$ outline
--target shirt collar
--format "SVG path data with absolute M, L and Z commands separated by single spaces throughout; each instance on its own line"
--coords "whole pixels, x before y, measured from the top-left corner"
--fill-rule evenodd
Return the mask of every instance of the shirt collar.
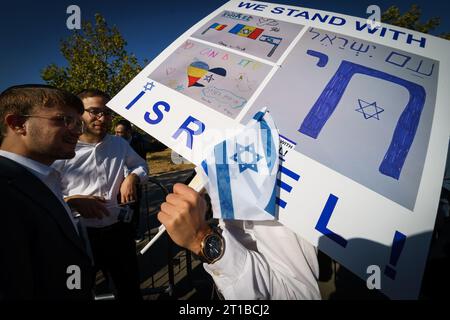
M 106 142 L 111 139 L 111 136 L 113 135 L 107 134 L 106 134 L 104 138 L 98 142 L 93 143 L 85 142 L 84 142 L 80 140 L 79 139 L 77 145 L 80 146 L 92 146 L 94 147 L 101 144 Z
M 9 152 L 4 150 L 0 150 L 0 155 L 16 162 L 22 165 L 33 172 L 35 174 L 44 179 L 52 175 L 58 175 L 57 171 L 51 167 L 36 161 L 14 153 Z

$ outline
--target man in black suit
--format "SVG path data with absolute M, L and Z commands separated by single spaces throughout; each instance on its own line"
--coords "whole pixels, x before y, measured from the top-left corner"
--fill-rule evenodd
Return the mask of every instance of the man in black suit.
M 9 88 L 0 94 L 0 199 L 1 203 L 0 218 L 0 300 L 33 299 L 54 299 L 60 300 L 91 299 L 94 277 L 91 258 L 88 253 L 89 245 L 84 239 L 82 229 L 62 197 L 58 173 L 49 166 L 57 159 L 68 159 L 75 156 L 74 149 L 83 127 L 80 117 L 84 110 L 82 103 L 75 95 L 49 86 L 39 85 L 24 85 Z

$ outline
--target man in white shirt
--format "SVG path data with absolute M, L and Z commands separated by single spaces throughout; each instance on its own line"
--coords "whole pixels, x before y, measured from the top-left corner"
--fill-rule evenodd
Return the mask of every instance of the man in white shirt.
M 115 288 L 117 299 L 141 299 L 139 277 L 133 228 L 129 222 L 131 218 L 128 206 L 119 205 L 136 200 L 136 187 L 139 182 L 145 181 L 147 174 L 147 165 L 144 159 L 138 156 L 124 139 L 107 134 L 111 126 L 111 110 L 106 107 L 110 96 L 98 90 L 93 89 L 84 91 L 79 94 L 84 106 L 84 111 L 82 118 L 85 124 L 85 128 L 76 146 L 76 154 L 73 159 L 55 162 L 53 166 L 62 174 L 62 191 L 69 206 L 80 213 L 87 228 L 96 266 L 101 269 L 106 276 L 110 275 Z
M 0 214 L 0 300 L 34 299 L 57 300 L 92 299 L 92 293 L 94 276 L 91 259 L 73 214 L 62 198 L 59 173 L 49 166 L 56 160 L 72 158 L 77 140 L 82 131 L 82 123 L 80 116 L 83 111 L 83 105 L 77 97 L 67 92 L 46 85 L 23 85 L 9 88 L 0 94 L 0 123 L 1 135 L 0 158 L 0 201 L 3 205 Z
M 140 134 L 134 131 L 131 124 L 128 120 L 122 119 L 115 124 L 114 131 L 115 135 L 121 137 L 126 140 L 137 154 L 145 160 L 147 159 L 147 152 L 151 152 L 151 144 Z M 135 239 L 139 241 L 144 238 L 142 229 L 140 231 L 140 214 L 134 214 L 131 223 L 133 225 L 135 232 Z M 137 194 L 137 198 L 133 208 L 135 211 L 137 213 L 141 205 L 142 189 L 138 187 Z M 147 217 L 141 217 L 144 219 Z
M 221 294 L 227 299 L 321 299 L 317 281 L 319 274 L 319 269 L 316 249 L 300 237 L 281 224 L 275 221 L 254 222 L 250 221 L 221 221 L 219 230 L 212 229 L 205 221 L 206 204 L 203 198 L 191 188 L 183 184 L 174 184 L 173 193 L 168 195 L 158 215 L 160 222 L 164 224 L 169 235 L 176 244 L 190 250 L 203 260 L 205 269 L 213 278 Z

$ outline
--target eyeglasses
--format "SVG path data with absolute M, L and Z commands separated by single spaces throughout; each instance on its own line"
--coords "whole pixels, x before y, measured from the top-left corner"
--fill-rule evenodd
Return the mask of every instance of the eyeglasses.
M 84 123 L 81 119 L 70 116 L 58 115 L 60 116 L 51 117 L 47 117 L 35 115 L 20 115 L 23 117 L 28 117 L 28 118 L 32 117 L 45 119 L 54 121 L 64 125 L 67 129 L 72 130 L 76 129 L 82 132 L 84 131 Z
M 89 113 L 91 117 L 96 118 L 100 118 L 103 116 L 107 117 L 112 115 L 112 111 L 108 109 L 84 109 L 85 111 Z

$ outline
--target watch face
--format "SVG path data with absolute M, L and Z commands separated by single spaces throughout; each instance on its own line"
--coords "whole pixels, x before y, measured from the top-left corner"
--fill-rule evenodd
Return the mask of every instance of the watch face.
M 223 249 L 222 240 L 220 236 L 216 234 L 212 234 L 207 237 L 205 244 L 204 253 L 207 258 L 212 261 L 220 257 Z

